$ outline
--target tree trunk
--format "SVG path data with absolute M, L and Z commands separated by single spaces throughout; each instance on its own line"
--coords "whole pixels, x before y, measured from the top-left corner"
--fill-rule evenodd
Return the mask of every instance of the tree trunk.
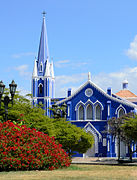
M 133 155 L 132 150 L 129 143 L 128 147 L 129 151 L 129 158 L 132 163 L 132 153 Z
M 120 136 L 118 136 L 118 161 L 120 161 Z

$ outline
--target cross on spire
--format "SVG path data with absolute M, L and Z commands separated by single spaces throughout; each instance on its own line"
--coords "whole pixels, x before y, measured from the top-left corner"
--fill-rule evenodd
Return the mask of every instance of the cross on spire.
M 42 12 L 43 16 L 44 18 L 47 13 L 44 11 Z

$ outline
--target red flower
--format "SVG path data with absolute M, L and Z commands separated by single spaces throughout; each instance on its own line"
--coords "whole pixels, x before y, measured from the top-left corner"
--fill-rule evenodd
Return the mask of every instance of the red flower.
M 56 169 L 60 167 L 67 167 L 69 166 L 71 162 L 69 158 L 66 153 L 63 149 L 61 149 L 62 145 L 56 143 L 53 137 L 51 138 L 47 135 L 41 132 L 36 131 L 36 129 L 27 128 L 25 125 L 20 126 L 16 124 L 16 125 L 9 121 L 2 123 L 0 123 L 0 153 L 0 164 L 0 168 L 3 170 L 10 170 L 11 168 L 14 170 L 26 170 L 43 169 L 47 169 L 51 170 Z

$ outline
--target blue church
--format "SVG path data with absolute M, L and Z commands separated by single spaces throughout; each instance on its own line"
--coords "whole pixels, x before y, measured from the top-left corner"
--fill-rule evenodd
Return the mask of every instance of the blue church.
M 134 102 L 129 101 L 128 98 L 124 98 L 119 96 L 119 94 L 113 94 L 111 88 L 108 88 L 106 92 L 99 87 L 93 82 L 92 82 L 90 73 L 87 74 L 87 81 L 82 85 L 72 94 L 71 89 L 68 89 L 68 97 L 60 98 L 55 98 L 55 79 L 54 72 L 53 63 L 50 59 L 49 55 L 47 35 L 45 19 L 45 15 L 43 15 L 43 20 L 40 41 L 38 55 L 34 62 L 34 67 L 32 77 L 32 85 L 33 105 L 39 104 L 43 104 L 47 116 L 50 116 L 50 111 L 48 108 L 52 106 L 53 102 L 60 106 L 65 103 L 67 106 L 67 120 L 73 124 L 79 127 L 84 128 L 87 133 L 91 133 L 94 137 L 94 146 L 88 150 L 85 154 L 77 154 L 77 156 L 82 157 L 96 157 L 100 156 L 105 157 L 115 157 L 119 154 L 117 153 L 118 149 L 118 144 L 117 140 L 118 139 L 104 133 L 103 132 L 106 128 L 108 119 L 115 117 L 119 117 L 127 113 L 131 112 L 136 111 L 137 107 L 136 103 L 137 101 L 137 95 L 134 96 Z M 120 151 L 121 156 L 125 157 L 129 155 L 128 148 L 123 142 L 121 142 Z M 124 80 L 123 85 L 123 89 L 120 93 L 124 93 L 128 91 L 130 92 L 127 88 L 128 82 Z M 132 149 L 135 150 L 136 146 L 133 142 Z M 133 157 L 136 157 L 137 155 L 135 152 Z

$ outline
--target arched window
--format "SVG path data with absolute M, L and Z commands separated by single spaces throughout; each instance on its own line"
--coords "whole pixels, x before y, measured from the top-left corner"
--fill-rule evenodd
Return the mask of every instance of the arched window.
M 86 115 L 86 119 L 91 120 L 93 119 L 93 110 L 91 105 L 90 104 L 87 106 Z
M 120 117 L 124 115 L 125 113 L 123 109 L 121 107 L 118 113 L 118 117 Z
M 98 105 L 96 105 L 95 112 L 95 119 L 100 120 L 101 120 L 101 107 Z
M 42 94 L 42 84 L 40 84 L 39 87 L 39 94 Z
M 80 105 L 79 110 L 79 120 L 84 120 L 84 109 L 82 105 Z

